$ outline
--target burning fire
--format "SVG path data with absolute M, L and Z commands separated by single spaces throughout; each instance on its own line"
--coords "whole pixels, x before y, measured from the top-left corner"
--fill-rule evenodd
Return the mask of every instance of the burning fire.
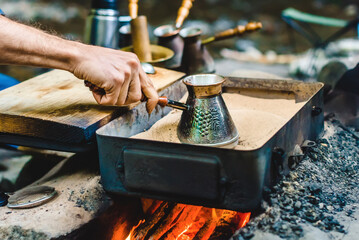
M 144 239 L 155 240 L 193 240 L 224 239 L 228 239 L 233 235 L 235 231 L 245 226 L 248 222 L 250 218 L 250 213 L 242 213 L 233 211 L 210 208 L 165 202 L 156 200 L 146 199 L 142 199 L 142 205 L 145 215 L 145 219 L 141 220 L 136 226 L 132 228 L 131 232 L 125 240 L 140 240 Z M 118 236 L 115 231 L 112 240 L 123 240 L 114 237 Z

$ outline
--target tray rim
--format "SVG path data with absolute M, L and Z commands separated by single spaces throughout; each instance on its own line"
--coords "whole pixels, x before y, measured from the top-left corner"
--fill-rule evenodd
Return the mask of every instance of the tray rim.
M 290 84 L 295 85 L 313 86 L 317 88 L 314 91 L 307 100 L 305 100 L 306 103 L 300 108 L 296 112 L 294 115 L 287 119 L 285 123 L 272 134 L 267 141 L 266 141 L 261 145 L 255 148 L 251 149 L 245 149 L 241 150 L 235 149 L 225 149 L 231 151 L 249 152 L 253 152 L 257 151 L 261 149 L 277 134 L 282 131 L 282 130 L 302 109 L 306 107 L 306 105 L 324 88 L 324 84 L 320 82 L 305 82 L 297 80 L 289 79 L 280 79 L 258 78 L 254 78 L 232 77 L 225 77 L 226 79 L 231 80 L 249 82 L 264 83 L 262 88 L 251 88 L 254 89 L 266 90 L 275 91 L 284 91 L 293 92 L 294 94 L 298 94 L 293 90 L 291 91 L 287 89 L 272 89 L 264 88 L 270 83 L 285 83 L 282 85 L 286 85 Z M 186 145 L 195 146 L 204 151 L 209 148 L 214 148 L 221 149 L 223 148 L 205 146 L 190 144 L 169 142 L 154 140 L 126 137 L 116 136 L 103 133 L 104 129 L 111 127 L 111 124 L 114 124 L 117 119 L 122 118 L 120 117 L 116 118 L 100 128 L 96 130 L 96 135 L 104 137 L 111 137 L 115 139 L 124 139 L 132 141 L 132 140 L 136 141 L 140 140 L 146 142 L 151 142 L 166 143 L 172 145 Z M 225 84 L 223 87 L 224 89 L 230 87 Z M 156 122 L 160 120 L 159 118 Z

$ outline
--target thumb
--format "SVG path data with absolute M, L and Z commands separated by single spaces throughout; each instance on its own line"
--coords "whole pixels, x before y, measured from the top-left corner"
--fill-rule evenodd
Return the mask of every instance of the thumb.
M 146 97 L 147 98 L 146 109 L 150 115 L 156 106 L 158 102 L 158 96 L 157 91 L 153 88 L 145 87 L 141 89 L 143 93 Z

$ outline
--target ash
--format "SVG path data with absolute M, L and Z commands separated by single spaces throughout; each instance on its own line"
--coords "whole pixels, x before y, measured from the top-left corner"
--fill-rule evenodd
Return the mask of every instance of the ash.
M 264 212 L 252 218 L 248 225 L 236 232 L 232 239 L 236 240 L 251 239 L 341 239 L 358 239 L 358 231 L 354 231 L 359 225 L 357 206 L 359 205 L 359 163 L 358 132 L 343 126 L 336 121 L 326 121 L 324 136 L 318 140 L 316 146 L 306 150 L 306 156 L 296 169 L 292 171 L 267 193 L 262 206 Z

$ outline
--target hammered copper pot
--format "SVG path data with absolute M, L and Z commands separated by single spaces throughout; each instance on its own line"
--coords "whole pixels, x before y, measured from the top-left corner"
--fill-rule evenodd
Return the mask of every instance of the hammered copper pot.
M 177 133 L 179 140 L 183 143 L 207 146 L 229 148 L 233 148 L 238 144 L 239 138 L 238 132 L 222 97 L 222 85 L 226 79 L 222 77 L 214 74 L 200 74 L 186 77 L 183 81 L 187 88 L 189 94 L 185 104 L 177 102 L 161 97 L 159 104 L 163 106 L 168 106 L 183 110 L 179 124 L 178 123 Z

